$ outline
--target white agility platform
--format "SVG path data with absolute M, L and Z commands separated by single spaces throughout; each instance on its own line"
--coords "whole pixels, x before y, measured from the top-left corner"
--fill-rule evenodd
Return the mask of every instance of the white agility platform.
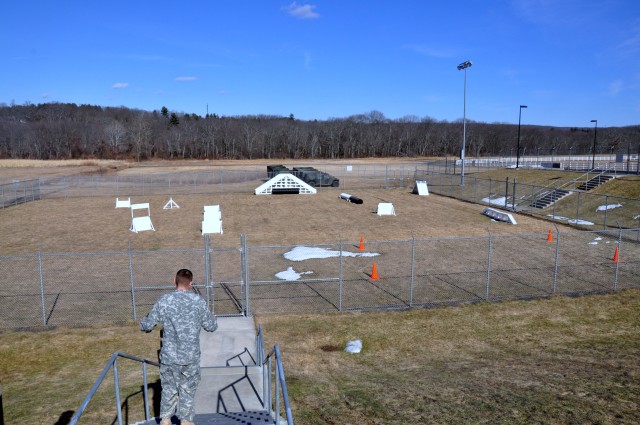
M 130 202 L 130 198 L 128 198 L 125 200 L 119 200 L 119 198 L 116 198 L 116 204 L 115 208 L 130 208 L 131 204 Z
M 417 194 L 421 196 L 428 196 L 429 194 L 427 183 L 426 181 L 415 181 L 415 184 L 412 192 L 413 194 Z
M 275 176 L 254 190 L 256 195 L 267 194 L 272 194 L 274 189 L 289 190 L 299 190 L 298 194 L 316 194 L 317 190 L 292 174 L 286 173 L 282 173 Z
M 173 200 L 171 196 L 170 198 L 166 204 L 164 205 L 163 209 L 169 209 L 180 208 L 180 206 L 174 201 Z
M 512 214 L 504 212 L 491 208 L 486 208 L 483 212 L 483 214 L 496 220 L 507 222 L 513 224 L 517 224 L 516 221 L 512 215 Z
M 141 231 L 151 230 L 156 231 L 151 221 L 150 216 L 150 210 L 149 203 L 141 203 L 139 204 L 131 204 L 131 209 L 132 221 L 130 229 L 132 232 L 137 233 Z M 135 211 L 146 209 L 147 216 L 135 216 Z
M 384 215 L 391 215 L 396 216 L 394 207 L 392 203 L 379 203 L 378 206 L 377 211 L 377 215 L 381 216 Z
M 203 218 L 201 226 L 202 234 L 207 234 L 216 233 L 221 234 L 223 233 L 222 224 L 221 210 L 219 205 L 210 205 L 208 206 L 204 206 L 204 211 Z

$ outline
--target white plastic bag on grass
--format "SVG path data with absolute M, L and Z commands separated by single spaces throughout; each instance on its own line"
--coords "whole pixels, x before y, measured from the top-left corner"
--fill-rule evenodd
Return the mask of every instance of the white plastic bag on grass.
M 362 341 L 360 340 L 347 341 L 346 348 L 343 350 L 350 353 L 360 353 L 362 349 Z

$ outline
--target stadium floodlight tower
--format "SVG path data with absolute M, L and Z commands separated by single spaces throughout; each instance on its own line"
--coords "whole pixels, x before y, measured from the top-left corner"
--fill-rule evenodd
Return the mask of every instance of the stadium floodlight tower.
M 466 69 L 472 66 L 472 62 L 468 60 L 456 66 L 458 70 L 464 70 L 464 81 L 463 104 L 463 133 L 461 155 L 461 181 L 460 185 L 464 186 L 465 159 L 466 132 Z
M 518 134 L 517 142 L 516 163 L 516 169 L 519 168 L 519 162 L 520 142 L 521 120 L 522 110 L 523 108 L 527 108 L 527 105 L 520 105 L 519 109 L 519 113 Z
M 592 170 L 596 169 L 595 168 L 595 154 L 596 148 L 597 128 L 597 119 L 593 119 L 589 122 L 595 123 L 594 132 L 593 150 L 592 153 Z

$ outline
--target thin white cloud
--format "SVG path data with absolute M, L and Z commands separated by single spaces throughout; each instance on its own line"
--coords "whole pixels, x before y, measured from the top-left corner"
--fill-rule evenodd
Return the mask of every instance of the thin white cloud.
M 163 56 L 155 55 L 149 55 L 133 54 L 128 56 L 128 59 L 138 61 L 163 61 L 167 60 L 167 58 Z
M 177 77 L 176 76 L 175 81 L 193 81 L 197 80 L 197 77 L 193 76 L 186 76 L 182 77 Z
M 453 51 L 433 48 L 433 47 L 422 45 L 413 44 L 409 44 L 404 46 L 404 48 L 412 51 L 419 54 L 439 58 L 451 58 L 455 56 Z
M 619 94 L 621 91 L 624 85 L 622 80 L 616 80 L 612 82 L 611 82 L 609 86 L 609 93 L 611 96 L 615 96 Z
M 306 70 L 310 70 L 311 68 L 312 58 L 310 54 L 305 52 L 304 55 L 304 67 Z
M 307 4 L 299 5 L 294 1 L 289 5 L 281 9 L 285 10 L 290 16 L 300 19 L 316 19 L 320 17 L 320 16 L 315 10 L 317 6 L 315 5 Z
M 632 28 L 631 33 L 618 47 L 618 49 L 622 54 L 626 56 L 637 56 L 640 52 L 640 23 L 634 28 Z
M 116 83 L 112 85 L 112 89 L 124 89 L 129 87 L 129 83 Z

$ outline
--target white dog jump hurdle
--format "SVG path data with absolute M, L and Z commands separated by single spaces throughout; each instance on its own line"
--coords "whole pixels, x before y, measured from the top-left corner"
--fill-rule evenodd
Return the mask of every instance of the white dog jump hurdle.
M 151 221 L 150 216 L 150 210 L 149 203 L 141 203 L 139 204 L 132 204 L 131 209 L 132 221 L 130 229 L 132 232 L 137 233 L 142 231 L 151 230 L 156 231 Z M 147 209 L 147 216 L 140 216 L 136 217 L 134 211 Z
M 128 198 L 125 200 L 119 200 L 119 198 L 116 198 L 116 204 L 115 208 L 130 208 L 131 204 L 130 202 L 130 198 Z

